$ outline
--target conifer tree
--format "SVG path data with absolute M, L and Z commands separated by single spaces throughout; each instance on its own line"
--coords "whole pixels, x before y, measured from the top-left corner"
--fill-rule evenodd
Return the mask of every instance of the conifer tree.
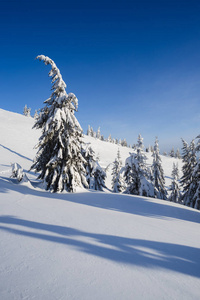
M 82 149 L 83 156 L 85 160 L 86 178 L 86 179 L 88 183 L 88 187 L 91 189 L 92 189 L 94 184 L 93 171 L 95 163 L 95 157 L 94 159 L 95 153 L 91 147 L 92 146 L 87 145 L 86 148 L 87 149 Z
M 110 133 L 107 140 L 107 141 L 111 143 L 112 142 L 112 138 Z
M 13 163 L 12 166 L 12 173 L 11 178 L 15 178 L 20 182 L 21 182 L 25 175 L 22 167 L 17 163 Z
M 23 111 L 23 115 L 28 116 L 26 117 L 30 117 L 31 108 L 28 108 L 26 104 Z
M 140 134 L 138 137 L 138 141 L 136 147 L 136 149 L 137 153 L 132 153 L 131 156 L 126 159 L 126 161 L 124 171 L 125 180 L 127 185 L 126 192 L 126 193 L 150 197 L 154 197 L 155 192 L 154 191 L 154 187 L 151 180 L 151 173 L 146 163 L 146 157 L 143 150 L 144 146 L 143 143 L 143 139 Z
M 96 134 L 96 138 L 99 139 L 101 138 L 100 128 L 99 126 Z
M 179 177 L 179 174 L 178 163 L 174 164 L 176 163 L 173 163 L 172 174 L 172 178 L 175 178 L 176 177 L 178 181 Z
M 96 160 L 93 170 L 92 174 L 94 178 L 94 180 L 93 189 L 96 190 L 103 191 L 103 188 L 106 188 L 105 183 L 106 173 L 102 168 L 97 160 Z
M 174 146 L 169 153 L 170 158 L 171 157 L 175 157 L 175 155 Z
M 181 159 L 181 155 L 179 149 L 179 147 L 176 152 L 175 157 Z
M 90 136 L 93 137 L 94 137 L 94 132 L 93 127 L 90 127 Z
M 189 187 L 188 192 L 189 195 L 193 195 L 189 197 L 188 198 L 188 202 L 185 204 L 193 208 L 200 209 L 200 159 L 198 159 L 197 163 L 193 171 L 192 177 L 192 181 Z
M 193 208 L 193 201 L 194 195 L 196 191 L 196 185 L 197 185 L 196 181 L 196 177 L 197 175 L 195 171 L 195 167 L 197 163 L 196 152 L 194 140 L 193 139 L 189 146 L 186 141 L 182 139 L 183 146 L 182 149 L 182 155 L 183 165 L 182 170 L 183 174 L 181 178 L 181 184 L 183 188 L 183 203 L 188 206 L 192 206 Z
M 90 125 L 88 125 L 87 134 L 89 136 L 91 136 L 91 130 Z
M 112 186 L 113 192 L 117 193 L 122 192 L 124 191 L 125 187 L 125 185 L 122 173 L 122 163 L 119 149 L 118 148 L 117 156 L 114 162 L 113 161 L 112 176 Z
M 167 198 L 167 192 L 165 188 L 165 184 L 164 173 L 163 169 L 161 165 L 161 159 L 159 153 L 158 139 L 156 137 L 155 143 L 153 155 L 153 161 L 152 168 L 153 178 L 155 190 L 155 196 L 160 199 L 166 200 Z
M 175 163 L 173 163 L 172 176 L 172 181 L 170 187 L 171 195 L 170 193 L 169 201 L 180 203 L 181 203 L 181 195 L 179 186 L 178 181 L 178 165 L 175 165 Z
M 35 110 L 34 117 L 34 119 L 37 119 L 38 117 L 38 112 L 39 111 Z
M 194 141 L 190 144 L 190 151 L 191 159 L 190 157 L 191 166 L 193 161 L 193 164 L 196 158 L 196 163 L 193 168 L 192 172 L 191 181 L 186 192 L 187 197 L 184 198 L 186 198 L 184 202 L 184 204 L 193 208 L 200 209 L 200 161 L 199 157 L 198 160 L 194 154 L 196 150 L 198 153 L 200 150 L 200 136 L 196 137 L 199 138 L 196 149 Z
M 123 139 L 121 143 L 121 144 L 123 147 L 127 147 L 127 143 L 126 139 Z
M 98 156 L 95 160 L 95 153 L 91 146 L 90 145 L 86 145 L 85 149 L 82 149 L 83 156 L 85 160 L 86 178 L 88 185 L 89 188 L 91 189 L 98 190 L 102 191 L 105 186 L 105 182 L 106 174 L 104 170 L 101 167 L 98 161 L 99 160 Z
M 46 65 L 50 65 L 51 69 L 49 75 L 52 79 L 52 94 L 45 102 L 45 107 L 41 109 L 41 113 L 34 126 L 36 128 L 42 129 L 42 134 L 37 145 L 38 151 L 34 162 L 31 168 L 32 169 L 40 173 L 38 178 L 43 180 L 45 189 L 54 192 L 61 192 L 65 190 L 69 192 L 75 192 L 77 187 L 88 186 L 85 177 L 85 169 L 83 165 L 85 161 L 81 153 L 81 145 L 82 129 L 74 114 L 78 106 L 78 101 L 75 95 L 72 93 L 67 94 L 65 89 L 66 85 L 62 78 L 59 70 L 53 60 L 43 55 L 41 55 L 36 58 L 43 61 Z

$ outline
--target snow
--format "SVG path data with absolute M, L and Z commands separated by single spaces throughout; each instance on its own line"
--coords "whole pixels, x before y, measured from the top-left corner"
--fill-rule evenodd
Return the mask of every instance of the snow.
M 178 204 L 156 199 L 111 193 L 80 190 L 76 193 L 62 193 L 58 194 L 46 192 L 37 186 L 34 173 L 27 173 L 36 154 L 34 147 L 37 143 L 40 135 L 39 130 L 31 129 L 34 123 L 34 119 L 0 109 L 0 205 L 1 209 L 0 220 L 0 299 L 6 300 L 21 299 L 53 300 L 58 299 L 79 299 L 84 300 L 101 299 L 199 299 L 200 277 L 200 212 L 196 210 Z M 99 164 L 105 168 L 109 165 L 106 184 L 110 184 L 111 163 L 115 160 L 119 147 L 123 165 L 131 149 L 85 136 L 84 140 L 91 143 L 93 149 L 100 158 Z M 31 182 L 18 183 L 15 179 L 10 178 L 12 170 L 11 163 L 16 163 L 21 165 Z M 179 161 L 179 171 L 182 165 L 180 160 L 161 156 L 163 168 L 169 187 L 173 162 Z M 152 163 L 151 153 L 146 153 L 148 164 Z

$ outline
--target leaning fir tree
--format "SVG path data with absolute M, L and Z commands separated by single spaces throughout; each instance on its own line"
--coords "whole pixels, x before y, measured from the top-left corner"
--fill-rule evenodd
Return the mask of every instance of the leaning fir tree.
M 52 65 L 49 74 L 52 80 L 52 94 L 45 102 L 45 107 L 40 110 L 40 114 L 36 121 L 34 128 L 41 129 L 42 133 L 37 146 L 38 150 L 35 160 L 31 168 L 32 169 L 40 173 L 38 178 L 43 180 L 44 182 L 45 189 L 54 192 L 61 192 L 65 190 L 69 192 L 74 192 L 77 187 L 88 186 L 85 177 L 84 159 L 81 153 L 81 145 L 82 129 L 74 114 L 78 106 L 78 101 L 76 97 L 73 93 L 66 94 L 66 85 L 62 78 L 59 70 L 53 60 L 46 56 L 41 55 L 36 58 L 42 60 L 47 65 Z

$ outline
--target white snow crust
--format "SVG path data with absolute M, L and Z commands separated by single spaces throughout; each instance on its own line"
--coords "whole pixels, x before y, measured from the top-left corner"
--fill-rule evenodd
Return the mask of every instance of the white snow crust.
M 82 190 L 73 194 L 66 193 L 54 194 L 42 190 L 36 181 L 36 174 L 28 172 L 36 153 L 34 147 L 37 143 L 40 135 L 39 130 L 32 129 L 34 119 L 0 109 L 0 299 L 4 300 L 25 299 L 50 300 L 63 299 L 84 300 L 159 299 L 199 299 L 200 283 L 200 212 L 182 205 L 156 199 L 112 193 L 108 190 L 101 192 Z M 84 140 L 91 143 L 92 147 L 100 159 L 99 163 L 102 167 L 107 168 L 107 176 L 106 185 L 110 188 L 112 164 L 116 157 L 119 147 L 123 166 L 131 149 L 85 136 Z M 173 162 L 178 162 L 181 170 L 181 160 L 161 156 L 167 187 L 171 181 L 171 174 Z M 12 172 L 11 162 L 20 164 L 30 181 L 19 183 L 10 176 Z M 148 164 L 152 163 L 151 153 L 146 153 Z

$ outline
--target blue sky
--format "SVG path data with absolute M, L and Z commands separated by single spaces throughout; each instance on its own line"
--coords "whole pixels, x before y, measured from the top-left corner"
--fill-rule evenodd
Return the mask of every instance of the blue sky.
M 163 0 L 155 1 L 132 0 L 112 1 L 77 1 L 44 1 L 6 0 L 0 2 L 0 56 L 1 68 L 0 73 L 1 87 L 0 108 L 21 113 L 25 104 L 32 108 L 32 113 L 37 109 L 43 107 L 43 103 L 50 95 L 51 84 L 48 75 L 49 67 L 34 59 L 37 55 L 43 54 L 53 59 L 59 68 L 67 86 L 67 92 L 74 92 L 79 100 L 79 111 L 75 114 L 85 132 L 89 123 L 96 131 L 100 125 L 102 134 L 106 137 L 110 134 L 117 138 L 126 138 L 129 144 L 135 143 L 140 132 L 143 137 L 145 145 L 154 144 L 155 137 L 158 136 L 161 150 L 169 150 L 172 146 L 181 147 L 181 136 L 189 141 L 200 133 L 200 1 L 167 1 Z

